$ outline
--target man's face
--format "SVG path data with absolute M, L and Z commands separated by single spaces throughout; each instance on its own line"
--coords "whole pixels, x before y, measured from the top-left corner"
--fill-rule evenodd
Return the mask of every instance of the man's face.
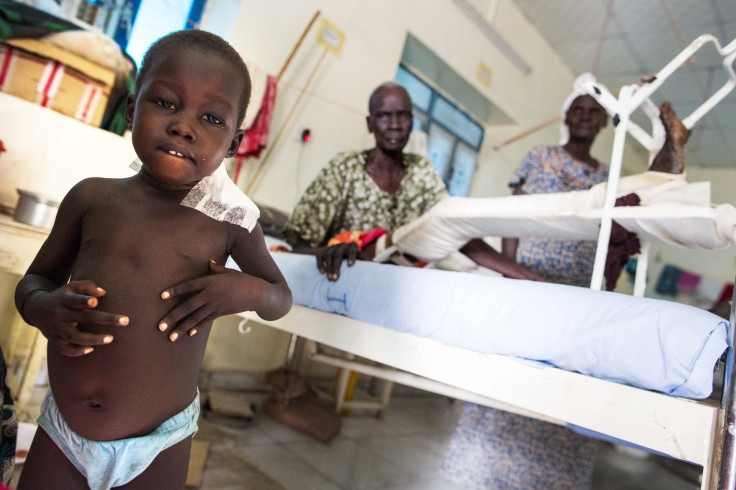
M 152 66 L 135 99 L 131 95 L 126 108 L 126 118 L 132 125 L 132 139 L 137 154 L 143 163 L 145 171 L 155 179 L 169 186 L 191 186 L 216 170 L 225 157 L 234 155 L 239 145 L 243 132 L 238 129 L 238 107 L 241 85 L 232 82 L 237 79 L 237 72 L 219 55 L 200 49 L 188 49 L 165 54 Z
M 592 97 L 588 95 L 583 95 L 576 98 L 571 105 L 566 114 L 565 123 L 569 129 L 571 139 L 576 139 L 593 140 L 600 131 L 607 124 L 607 115 L 605 109 Z
M 411 132 L 413 119 L 412 112 L 412 104 L 407 92 L 402 87 L 387 87 L 380 92 L 378 98 L 367 119 L 368 129 L 374 135 L 377 148 L 387 152 L 401 152 L 406 145 Z

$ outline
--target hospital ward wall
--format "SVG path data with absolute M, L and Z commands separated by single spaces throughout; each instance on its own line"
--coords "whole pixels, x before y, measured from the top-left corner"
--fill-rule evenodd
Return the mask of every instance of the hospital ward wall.
M 278 73 L 295 43 L 316 11 L 322 11 L 316 25 L 306 37 L 281 79 L 272 122 L 272 136 L 288 123 L 277 145 L 272 149 L 257 182 L 250 182 L 258 160 L 246 160 L 241 185 L 250 188 L 255 199 L 288 212 L 317 173 L 338 151 L 371 148 L 374 140 L 366 130 L 367 98 L 376 85 L 395 77 L 406 39 L 409 33 L 432 51 L 468 83 L 513 120 L 513 124 L 488 128 L 471 191 L 472 196 L 505 195 L 507 178 L 532 144 L 555 143 L 558 138 L 556 126 L 494 152 L 492 146 L 529 128 L 558 115 L 561 102 L 569 93 L 575 76 L 510 1 L 500 0 L 491 20 L 493 26 L 532 68 L 529 74 L 525 73 L 485 35 L 454 2 L 446 0 L 416 0 L 360 2 L 333 0 L 291 2 L 287 0 L 249 3 L 241 9 L 231 42 L 244 56 L 270 73 Z M 317 34 L 320 20 L 324 18 L 345 34 L 340 55 L 329 52 L 320 62 L 324 49 L 318 42 Z M 481 62 L 492 69 L 490 86 L 483 85 L 475 76 Z M 296 140 L 299 127 L 310 127 L 313 139 L 305 145 Z M 479 9 L 493 2 L 474 2 Z M 312 72 L 313 77 L 302 94 Z M 481 17 L 492 14 L 480 11 Z
M 470 192 L 473 197 L 507 195 L 507 180 L 527 151 L 535 144 L 556 144 L 559 138 L 558 125 L 554 124 L 496 150 L 494 146 L 560 114 L 560 104 L 570 92 L 575 76 L 509 0 L 472 2 L 482 16 L 518 54 L 531 69 L 527 74 L 495 45 L 455 3 L 447 0 L 418 0 L 361 2 L 359 10 L 354 2 L 333 0 L 253 2 L 241 8 L 231 42 L 251 64 L 273 74 L 278 73 L 309 20 L 319 10 L 322 14 L 299 48 L 280 81 L 271 127 L 271 140 L 279 134 L 278 144 L 265 152 L 267 158 L 256 180 L 252 181 L 260 160 L 246 159 L 238 184 L 248 189 L 256 200 L 288 212 L 319 170 L 339 151 L 372 147 L 373 139 L 366 129 L 367 97 L 380 82 L 394 79 L 408 33 L 420 40 L 460 76 L 514 122 L 502 125 L 486 124 L 486 133 Z M 316 37 L 323 18 L 345 34 L 340 54 L 326 53 Z M 646 153 L 632 145 L 627 145 L 625 171 L 635 172 L 645 169 Z M 610 124 L 594 144 L 593 153 L 603 161 L 609 161 L 613 132 Z M 491 84 L 486 86 L 475 76 L 481 63 L 492 70 Z M 306 144 L 298 142 L 297 133 L 302 127 L 311 128 L 312 140 Z

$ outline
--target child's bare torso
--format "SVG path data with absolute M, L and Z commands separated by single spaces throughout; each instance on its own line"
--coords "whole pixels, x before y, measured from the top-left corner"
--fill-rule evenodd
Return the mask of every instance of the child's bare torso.
M 168 333 L 159 331 L 158 324 L 183 298 L 163 300 L 160 292 L 181 282 L 208 274 L 208 260 L 224 263 L 228 247 L 227 226 L 179 204 L 182 194 L 167 195 L 148 187 L 135 179 L 121 180 L 96 180 L 96 203 L 80 211 L 81 241 L 78 255 L 73 267 L 72 280 L 90 279 L 107 291 L 97 308 L 102 311 L 127 315 L 130 320 L 129 325 L 111 328 L 80 325 L 81 330 L 115 335 L 112 344 L 97 347 L 91 354 L 79 357 L 63 357 L 51 348 L 48 353 L 50 380 L 56 401 L 67 423 L 78 435 L 95 440 L 113 440 L 146 434 L 191 403 L 196 393 L 198 376 L 211 324 L 199 328 L 196 336 L 183 335 L 175 343 L 169 340 Z

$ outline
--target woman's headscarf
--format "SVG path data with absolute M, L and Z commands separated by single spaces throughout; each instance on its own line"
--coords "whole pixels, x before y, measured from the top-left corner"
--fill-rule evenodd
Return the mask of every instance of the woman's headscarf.
M 561 116 L 559 127 L 560 133 L 560 138 L 559 145 L 565 145 L 569 140 L 569 128 L 565 122 L 567 113 L 575 99 L 582 95 L 590 95 L 584 88 L 584 82 L 597 82 L 593 74 L 587 72 L 578 76 L 573 84 L 573 92 L 565 99 L 561 108 L 560 116 Z

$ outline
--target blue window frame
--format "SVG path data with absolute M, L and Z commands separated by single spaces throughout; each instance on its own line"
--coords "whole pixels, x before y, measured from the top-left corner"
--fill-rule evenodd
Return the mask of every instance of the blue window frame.
M 409 93 L 413 103 L 414 119 L 413 129 L 424 131 L 428 136 L 428 157 L 447 186 L 450 195 L 459 196 L 467 196 L 476 164 L 478 155 L 484 136 L 484 128 L 469 115 L 431 85 L 417 75 L 407 66 L 402 63 L 399 67 L 395 78 Z

